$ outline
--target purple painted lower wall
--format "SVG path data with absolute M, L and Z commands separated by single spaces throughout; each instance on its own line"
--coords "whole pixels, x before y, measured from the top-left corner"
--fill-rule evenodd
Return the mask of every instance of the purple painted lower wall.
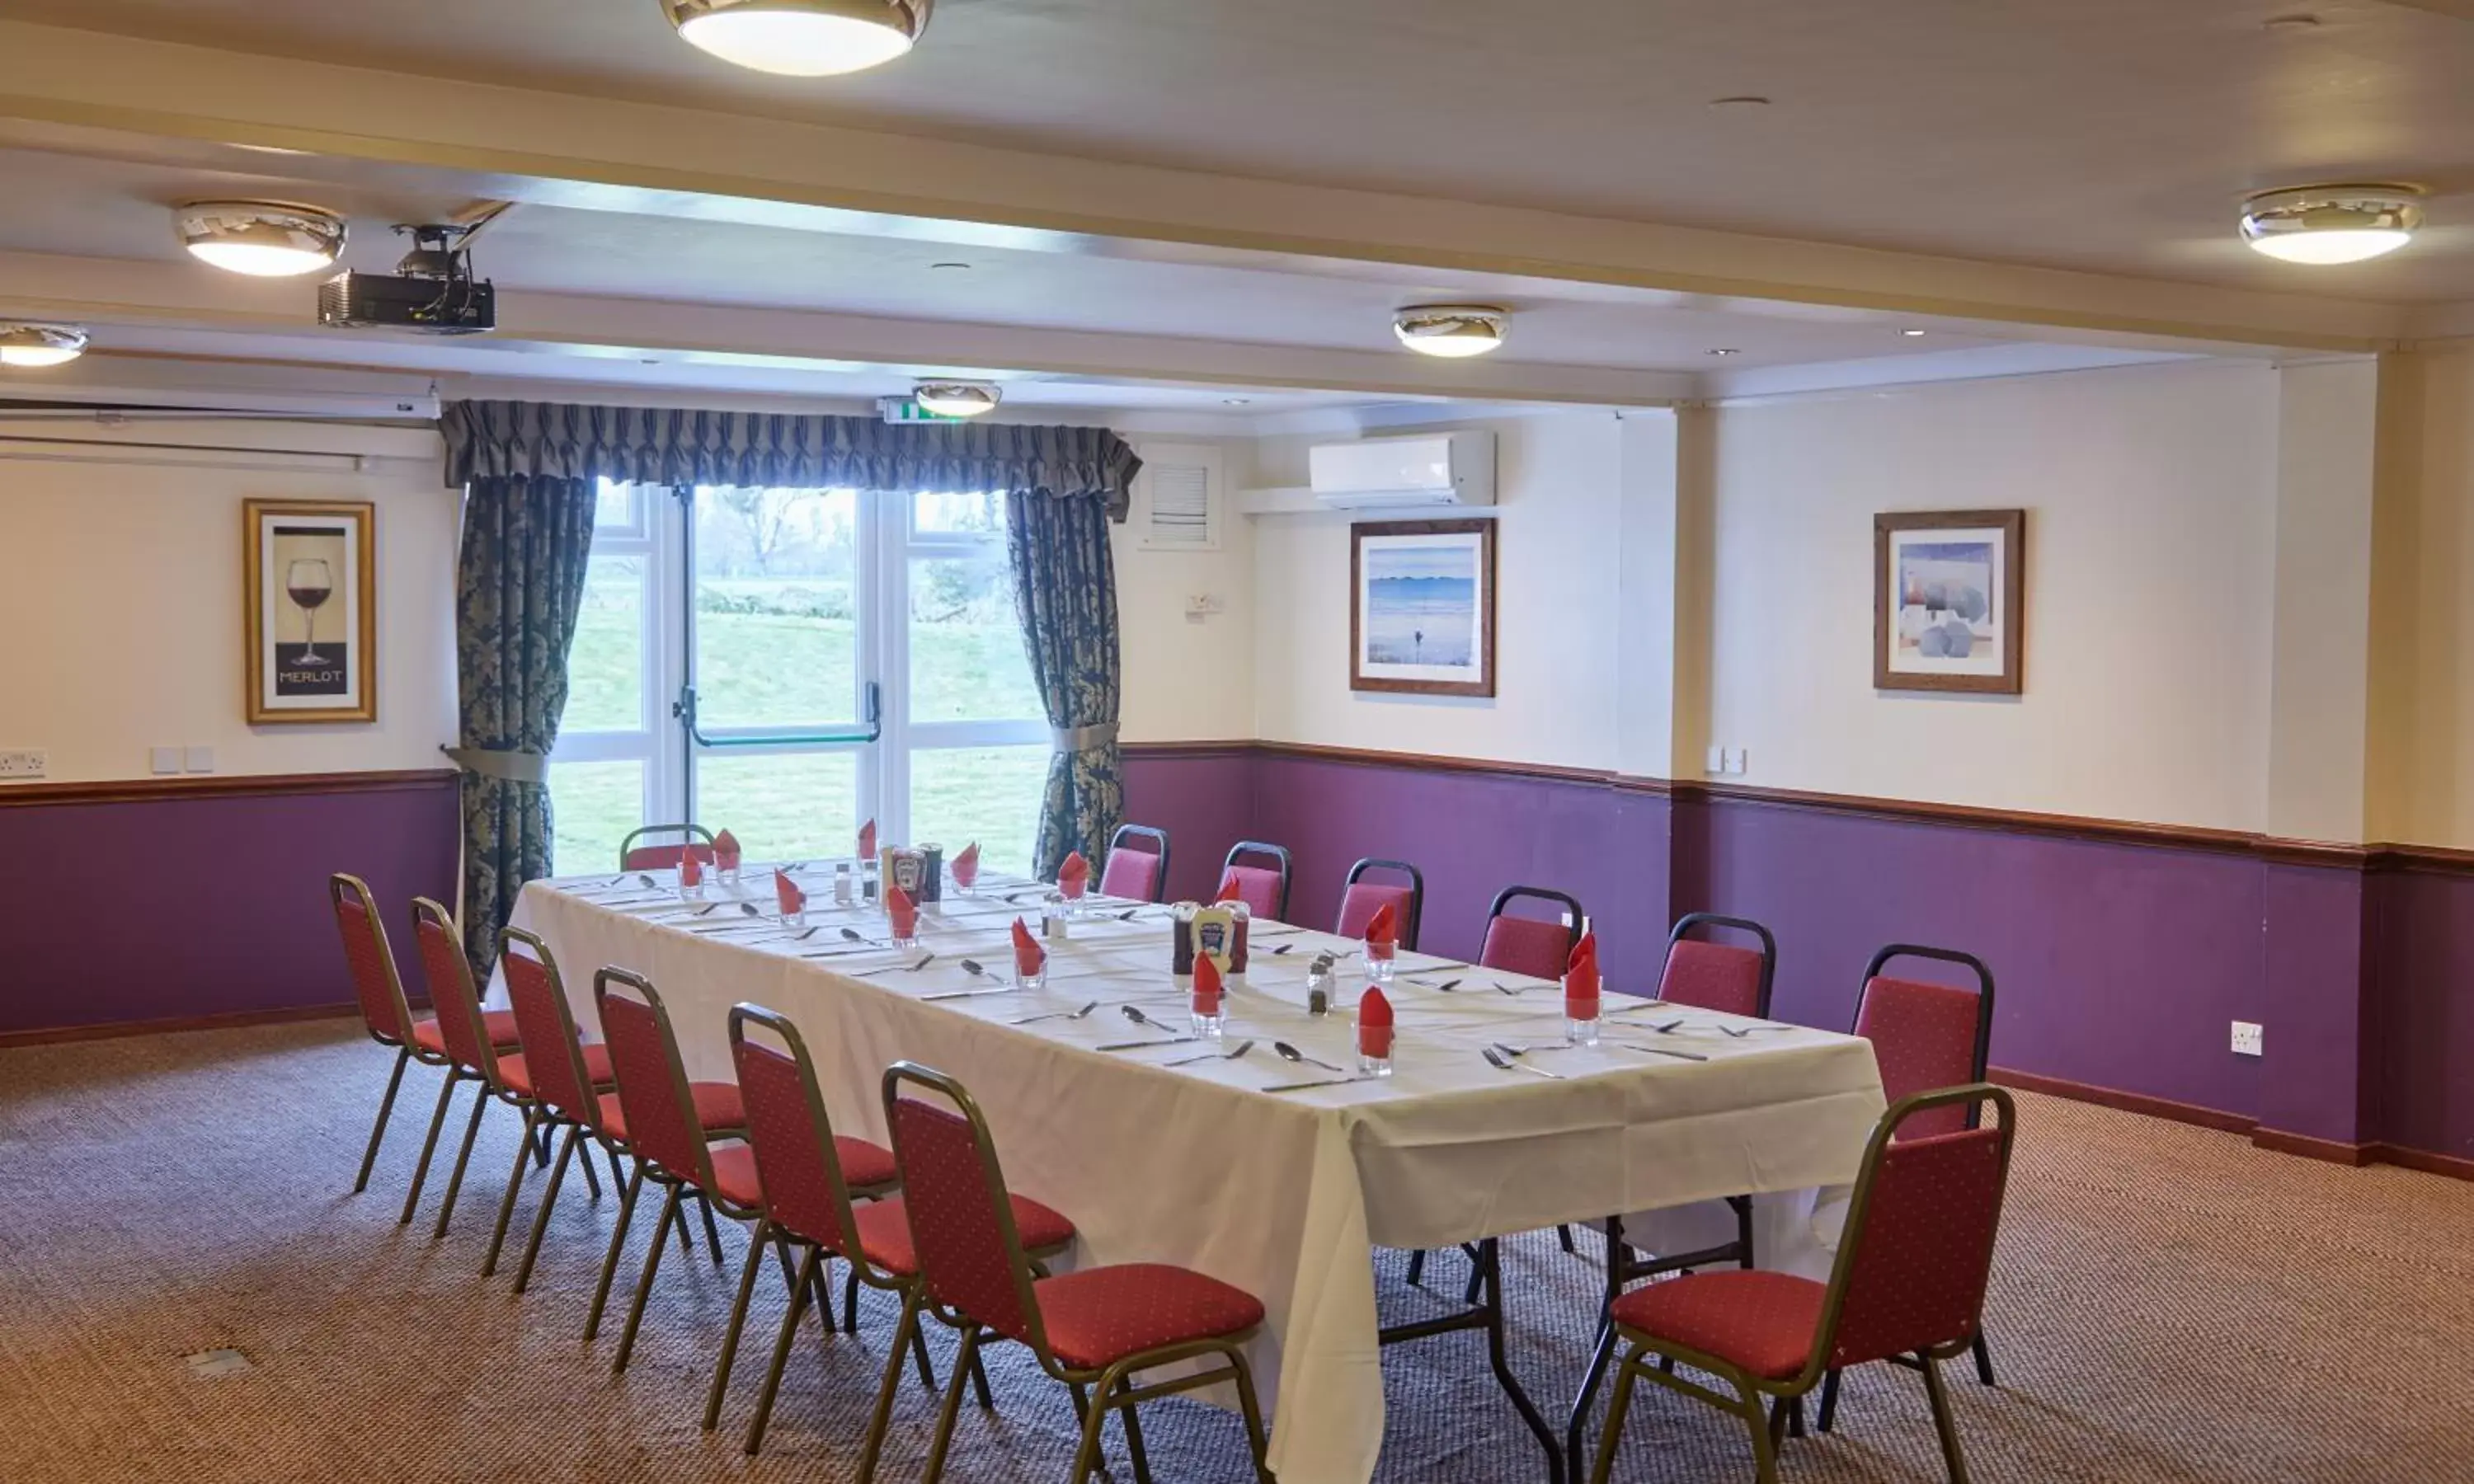
M 2370 876 L 2370 912 L 2375 998 L 2367 1017 L 2366 1097 L 2379 1138 L 2401 1147 L 2474 1161 L 2474 879 L 2408 869 Z
M 453 775 L 373 782 L 340 777 L 271 782 L 268 792 L 195 795 L 133 790 L 130 797 L 91 802 L 9 802 L 0 809 L 0 858 L 27 867 L 0 901 L 0 1034 L 264 1013 L 339 1004 L 352 998 L 326 896 L 327 874 L 341 867 L 366 878 L 392 914 L 416 894 L 455 900 L 458 830 Z M 388 924 L 400 949 L 410 931 L 406 909 Z

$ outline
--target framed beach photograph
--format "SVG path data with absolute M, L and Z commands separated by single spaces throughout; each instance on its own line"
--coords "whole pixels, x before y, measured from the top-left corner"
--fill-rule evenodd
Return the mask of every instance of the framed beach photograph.
M 2024 533 L 2023 510 L 1883 513 L 1875 517 L 1875 624 L 1874 684 L 1877 689 L 2008 694 L 2022 693 Z
M 1495 693 L 1495 522 L 1488 519 L 1361 523 L 1351 526 L 1350 683 L 1352 690 L 1492 698 Z
M 244 505 L 244 599 L 247 650 L 247 720 L 252 724 L 373 722 L 376 719 L 376 670 L 375 508 L 371 503 L 253 500 Z

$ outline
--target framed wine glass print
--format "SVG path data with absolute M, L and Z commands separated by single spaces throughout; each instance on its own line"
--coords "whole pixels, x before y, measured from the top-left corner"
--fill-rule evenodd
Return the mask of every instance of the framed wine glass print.
M 244 507 L 244 600 L 248 653 L 247 720 L 251 724 L 373 722 L 376 719 L 375 509 L 371 503 L 249 500 Z

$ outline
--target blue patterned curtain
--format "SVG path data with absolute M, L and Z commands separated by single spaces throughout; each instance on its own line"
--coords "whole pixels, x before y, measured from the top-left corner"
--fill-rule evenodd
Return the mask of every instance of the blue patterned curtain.
M 542 476 L 475 478 L 467 490 L 458 579 L 459 749 L 464 864 L 464 937 L 477 975 L 485 981 L 498 940 L 523 883 L 551 874 L 551 805 L 545 777 L 568 693 L 568 658 L 577 624 L 594 530 L 596 486 L 591 479 Z
M 1124 812 L 1122 759 L 1117 737 L 1121 679 L 1120 633 L 1105 503 L 1098 497 L 1052 498 L 1037 491 L 1016 491 L 1008 494 L 1008 551 L 1017 605 L 1032 674 L 1057 742 L 1049 769 L 1034 850 L 1035 871 L 1049 877 L 1071 850 L 1098 864 Z

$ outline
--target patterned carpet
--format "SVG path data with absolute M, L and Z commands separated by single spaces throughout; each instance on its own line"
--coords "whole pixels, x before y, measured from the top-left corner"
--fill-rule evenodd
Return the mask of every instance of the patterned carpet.
M 709 1262 L 667 1264 L 633 1368 L 618 1379 L 578 1335 L 612 1207 L 571 1203 L 526 1298 L 476 1278 L 495 1186 L 513 1153 L 512 1120 L 495 1113 L 454 1229 L 443 1243 L 394 1222 L 436 1082 L 413 1072 L 369 1195 L 346 1194 L 388 1060 L 341 1022 L 14 1049 L 0 1061 L 0 1478 L 59 1481 L 784 1480 L 847 1477 L 892 1313 L 871 1295 L 860 1336 L 796 1352 L 764 1455 L 751 1462 L 737 1448 L 757 1377 L 743 1369 L 719 1436 L 698 1430 L 702 1394 L 732 1290 Z M 2022 1097 L 2022 1139 L 1990 1316 L 2001 1389 L 1953 1379 L 1975 1475 L 1981 1480 L 2316 1481 L 2465 1477 L 2464 1356 L 2474 1352 L 2474 1186 L 2390 1169 L 2346 1170 L 2257 1152 L 2241 1139 L 2048 1099 Z M 1380 1479 L 1441 1484 L 1541 1477 L 1540 1453 L 1493 1385 L 1474 1333 L 1394 1348 L 1388 1354 L 1389 1430 Z M 1877 1366 L 1851 1377 L 1836 1435 L 1789 1444 L 1784 1476 L 1812 1481 L 1929 1480 L 1942 1476 L 1920 1387 L 1912 1376 Z M 1075 1438 L 1067 1401 L 1019 1352 L 991 1354 L 1001 1415 L 966 1410 L 951 1477 L 968 1484 L 1063 1478 Z M 1555 1412 L 1583 1365 L 1591 1270 L 1544 1237 L 1509 1244 L 1516 1370 Z M 1732 1421 L 1644 1387 L 1615 1476 L 1626 1481 L 1749 1479 L 1749 1451 Z M 1161 1483 L 1247 1478 L 1234 1419 L 1174 1400 L 1145 1410 L 1152 1460 Z M 905 1391 L 884 1477 L 915 1478 L 924 1456 L 931 1403 L 914 1386 Z M 1389 1318 L 1434 1304 L 1386 1262 Z M 187 1356 L 229 1348 L 246 1358 L 234 1374 L 199 1376 Z M 1464 1269 L 1438 1258 L 1446 1291 Z

